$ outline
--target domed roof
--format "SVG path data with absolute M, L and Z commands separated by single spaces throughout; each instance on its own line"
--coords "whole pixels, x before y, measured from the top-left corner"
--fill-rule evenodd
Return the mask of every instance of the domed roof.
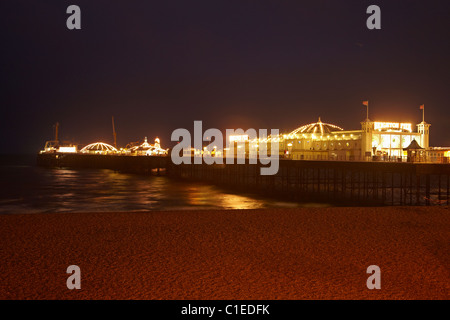
M 144 142 L 140 145 L 132 148 L 132 150 L 147 150 L 151 148 L 152 147 L 148 142 L 147 137 L 145 137 L 144 140 Z
M 131 150 L 134 151 L 143 151 L 147 150 L 152 149 L 156 146 L 160 144 L 160 139 L 158 138 L 155 139 L 155 144 L 153 145 L 148 143 L 148 140 L 146 136 L 143 143 L 137 146 L 132 147 Z
M 96 151 L 107 152 L 117 152 L 118 150 L 114 147 L 108 144 L 101 142 L 95 142 L 97 143 L 93 143 L 86 146 L 82 149 L 79 151 L 84 152 L 92 152 Z
M 313 133 L 315 133 L 323 135 L 324 134 L 328 134 L 335 131 L 341 131 L 344 129 L 335 125 L 326 123 L 323 123 L 319 116 L 318 122 L 305 125 L 296 129 L 289 134 Z

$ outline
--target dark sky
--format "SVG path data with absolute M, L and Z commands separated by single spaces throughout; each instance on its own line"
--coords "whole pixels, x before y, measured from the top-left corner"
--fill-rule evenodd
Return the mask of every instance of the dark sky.
M 431 123 L 431 146 L 450 146 L 450 0 L 393 0 L 385 1 L 343 0 L 199 1 L 107 0 L 31 1 L 14 0 L 0 2 L 0 49 L 0 149 L 2 153 L 35 153 L 52 137 L 52 125 L 59 120 L 61 138 L 85 144 L 100 140 L 112 143 L 111 115 L 115 117 L 119 145 L 149 137 L 160 136 L 164 148 L 171 146 L 170 135 L 175 128 L 192 129 L 194 120 L 202 120 L 205 128 L 278 128 L 286 132 L 321 117 L 322 121 L 336 124 L 348 130 L 360 128 L 360 121 L 366 117 L 362 100 L 370 100 L 370 119 L 375 120 L 419 123 L 421 119 L 420 103 L 426 105 L 426 121 Z M 82 14 L 82 30 L 71 31 L 66 28 L 66 8 L 73 3 L 81 7 Z M 372 4 L 380 5 L 382 14 L 382 30 L 366 29 L 366 8 Z

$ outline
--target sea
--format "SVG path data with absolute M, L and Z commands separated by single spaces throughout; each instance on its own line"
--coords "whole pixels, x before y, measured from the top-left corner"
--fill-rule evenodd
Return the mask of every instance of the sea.
M 122 173 L 111 170 L 88 169 L 48 168 L 36 166 L 36 155 L 7 156 L 3 154 L 0 158 L 0 214 L 33 213 L 95 212 L 142 212 L 156 210 L 182 210 L 235 209 L 287 208 L 317 206 L 323 206 L 322 204 L 289 202 L 266 198 L 255 194 L 235 193 L 210 184 L 175 180 L 165 176 L 153 176 Z

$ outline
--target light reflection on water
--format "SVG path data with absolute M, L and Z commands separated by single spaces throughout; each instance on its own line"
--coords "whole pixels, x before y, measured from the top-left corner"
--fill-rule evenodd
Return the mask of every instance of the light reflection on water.
M 293 202 L 282 202 L 270 200 L 255 196 L 229 193 L 215 186 L 182 181 L 176 181 L 163 176 L 159 177 L 128 174 L 120 173 L 109 170 L 96 170 L 56 169 L 40 168 L 32 165 L 26 166 L 2 165 L 0 169 L 0 213 L 74 212 L 103 212 L 196 209 L 248 209 L 284 207 L 296 207 L 300 205 Z

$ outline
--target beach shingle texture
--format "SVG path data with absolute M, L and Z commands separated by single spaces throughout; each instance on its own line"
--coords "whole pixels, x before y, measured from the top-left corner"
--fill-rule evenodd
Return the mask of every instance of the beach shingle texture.
M 334 299 L 450 299 L 450 210 L 446 207 L 384 207 L 380 208 L 314 208 L 255 210 L 175 211 L 139 213 L 15 214 L 0 216 L 0 253 L 1 261 L 0 284 L 0 299 Z M 81 290 L 69 290 L 66 286 L 68 265 L 78 265 L 81 269 Z M 381 269 L 381 290 L 368 290 L 366 268 L 371 265 L 378 265 Z

